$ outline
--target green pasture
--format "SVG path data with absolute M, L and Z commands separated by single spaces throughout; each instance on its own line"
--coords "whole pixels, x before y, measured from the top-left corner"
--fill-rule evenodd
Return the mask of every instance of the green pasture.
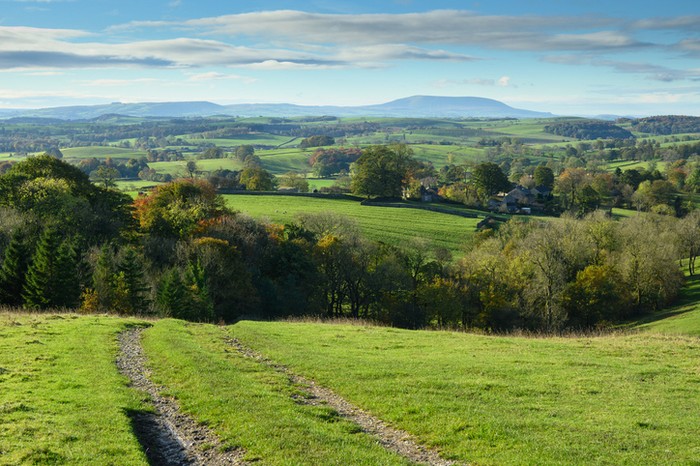
M 146 151 L 108 146 L 88 146 L 86 147 L 77 147 L 61 149 L 65 159 L 69 160 L 72 159 L 78 160 L 83 159 L 96 158 L 98 159 L 112 157 L 110 158 L 116 159 L 127 160 L 133 158 L 137 159 L 146 156 Z
M 182 135 L 178 136 L 191 144 L 201 145 L 204 144 L 213 144 L 222 147 L 233 147 L 243 145 L 278 146 L 292 139 L 290 136 L 283 136 L 266 133 L 251 133 L 253 134 L 238 135 L 232 138 L 203 138 L 197 135 L 192 134 Z
M 330 187 L 334 185 L 336 181 L 335 179 L 325 178 L 307 178 L 309 185 L 309 190 L 312 191 L 315 189 L 320 189 L 324 187 Z
M 696 464 L 700 456 L 700 446 L 695 440 L 700 424 L 700 375 L 697 364 L 700 353 L 700 341 L 691 337 L 648 334 L 567 338 L 536 338 L 481 336 L 460 333 L 413 331 L 363 326 L 249 322 L 245 321 L 230 327 L 230 334 L 280 364 L 310 378 L 397 427 L 411 432 L 422 442 L 441 451 L 444 457 L 470 464 L 489 465 L 574 464 Z
M 408 208 L 365 206 L 354 200 L 272 195 L 244 195 L 224 195 L 229 207 L 256 218 L 268 219 L 272 222 L 282 224 L 294 221 L 298 214 L 330 212 L 342 215 L 355 220 L 364 234 L 370 239 L 398 246 L 404 245 L 413 238 L 422 238 L 434 245 L 447 248 L 457 255 L 461 253 L 462 247 L 471 237 L 479 220 L 475 218 L 466 218 L 453 215 Z
M 424 144 L 411 145 L 415 158 L 424 162 L 430 162 L 438 169 L 443 166 L 451 163 L 456 164 L 462 164 L 472 162 L 478 162 L 484 159 L 486 155 L 486 150 L 482 148 L 463 146 Z
M 481 129 L 495 133 L 493 137 L 499 137 L 508 136 L 517 138 L 526 143 L 539 143 L 561 142 L 565 137 L 544 132 L 544 126 L 548 124 L 552 124 L 555 120 L 527 119 L 522 120 L 505 120 L 500 124 L 489 127 L 485 126 Z
M 116 188 L 122 191 L 132 192 L 136 192 L 145 188 L 149 188 L 157 186 L 164 183 L 159 182 L 142 180 L 117 180 L 116 183 Z
M 299 172 L 304 173 L 309 172 L 311 168 L 308 163 L 309 158 L 315 149 L 311 149 L 306 151 L 298 148 L 279 148 L 281 149 L 262 150 L 256 151 L 256 155 L 260 156 L 262 167 L 274 174 L 282 174 L 290 172 Z
M 128 412 L 142 409 L 141 396 L 126 386 L 125 379 L 119 374 L 115 365 L 115 358 L 117 351 L 116 334 L 134 322 L 128 320 L 105 317 L 80 317 L 73 315 L 19 314 L 0 311 L 0 465 L 37 464 L 56 464 L 147 465 L 146 458 L 132 432 Z
M 234 158 L 221 158 L 219 159 L 204 159 L 195 161 L 198 171 L 209 172 L 220 169 L 239 170 L 243 169 L 243 164 L 238 160 Z M 159 173 L 165 174 L 169 174 L 175 177 L 187 176 L 186 165 L 187 161 L 183 160 L 181 161 L 153 162 L 149 162 L 149 167 L 155 170 Z
M 650 161 L 615 161 L 609 162 L 606 166 L 608 171 L 613 171 L 619 167 L 622 171 L 633 169 L 641 170 L 639 169 L 647 170 L 650 168 L 651 164 L 655 164 L 657 169 L 663 172 L 667 164 L 666 162 L 660 160 Z

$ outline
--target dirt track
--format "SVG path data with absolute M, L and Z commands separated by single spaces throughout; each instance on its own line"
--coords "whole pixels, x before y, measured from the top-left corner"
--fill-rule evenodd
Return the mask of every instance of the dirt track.
M 227 465 L 243 465 L 242 450 L 222 451 L 221 442 L 213 432 L 205 426 L 199 424 L 190 417 L 180 411 L 179 407 L 173 399 L 161 396 L 159 388 L 149 378 L 145 363 L 146 360 L 140 344 L 141 328 L 132 328 L 119 334 L 120 353 L 116 362 L 121 373 L 128 377 L 133 387 L 144 392 L 153 408 L 153 412 L 141 411 L 129 413 L 134 430 L 146 454 L 151 465 L 210 465 L 214 466 Z

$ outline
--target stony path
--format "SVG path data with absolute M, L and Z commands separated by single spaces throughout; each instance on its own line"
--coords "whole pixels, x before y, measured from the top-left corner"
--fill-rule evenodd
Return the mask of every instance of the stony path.
M 148 457 L 150 465 L 162 466 L 169 465 L 178 466 L 183 465 L 245 465 L 242 460 L 243 450 L 222 451 L 220 441 L 212 431 L 181 412 L 177 404 L 173 399 L 161 396 L 159 388 L 149 378 L 145 364 L 146 360 L 140 342 L 142 328 L 132 328 L 119 334 L 120 352 L 116 364 L 121 373 L 129 378 L 132 386 L 148 394 L 155 413 L 139 412 L 130 413 L 134 430 Z
M 228 338 L 227 343 L 234 348 L 242 355 L 264 364 L 285 375 L 294 384 L 302 387 L 307 393 L 308 397 L 300 397 L 296 400 L 301 403 L 323 405 L 329 406 L 336 410 L 341 416 L 356 424 L 365 432 L 375 437 L 383 447 L 400 455 L 416 463 L 434 466 L 449 466 L 461 464 L 441 458 L 436 452 L 419 444 L 406 432 L 393 428 L 380 419 L 353 405 L 332 391 L 292 372 L 284 366 L 275 363 L 247 347 L 235 338 Z

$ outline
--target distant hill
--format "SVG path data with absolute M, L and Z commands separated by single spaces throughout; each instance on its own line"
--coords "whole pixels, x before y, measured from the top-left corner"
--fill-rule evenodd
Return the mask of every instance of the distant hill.
M 305 106 L 281 103 L 277 104 L 249 104 L 221 105 L 206 101 L 186 102 L 115 103 L 104 105 L 58 107 L 29 110 L 0 110 L 0 118 L 19 117 L 44 118 L 55 118 L 65 120 L 88 120 L 108 115 L 119 115 L 137 117 L 204 117 L 217 115 L 240 116 L 278 116 L 283 117 L 331 115 L 341 117 L 358 116 L 381 117 L 494 118 L 551 118 L 553 114 L 513 108 L 497 100 L 475 97 L 456 97 L 414 96 L 376 105 L 360 106 Z

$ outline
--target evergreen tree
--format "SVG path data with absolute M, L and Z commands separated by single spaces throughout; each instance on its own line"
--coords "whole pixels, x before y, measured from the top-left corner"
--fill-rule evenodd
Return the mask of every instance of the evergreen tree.
M 129 313 L 143 313 L 149 306 L 147 295 L 151 289 L 145 284 L 143 266 L 136 251 L 132 248 L 128 248 L 121 259 L 118 265 L 118 272 L 123 278 L 125 289 L 126 306 Z
M 22 292 L 25 282 L 25 276 L 27 272 L 29 251 L 20 232 L 16 231 L 12 236 L 9 244 L 5 251 L 4 259 L 0 271 L 0 303 L 17 306 L 22 304 Z
M 188 311 L 188 319 L 198 321 L 211 321 L 214 317 L 214 304 L 209 290 L 207 274 L 199 261 L 195 262 L 190 262 L 185 275 L 185 284 L 190 296 L 190 305 Z
M 108 244 L 104 244 L 100 250 L 94 268 L 92 276 L 92 285 L 97 298 L 98 307 L 102 310 L 108 310 L 113 309 L 115 303 L 114 280 L 116 269 L 112 247 Z
M 80 293 L 80 282 L 78 274 L 78 254 L 71 241 L 65 240 L 59 246 L 56 259 L 56 274 L 54 279 L 56 284 L 56 288 L 55 293 L 52 299 L 52 306 L 69 308 L 76 307 L 79 301 Z
M 61 237 L 57 230 L 48 227 L 43 233 L 38 243 L 26 275 L 26 281 L 22 295 L 24 303 L 28 306 L 34 308 L 46 308 L 52 306 L 56 294 L 57 282 L 57 255 L 59 247 L 61 243 Z
M 77 304 L 80 293 L 79 281 L 77 274 L 77 253 L 69 241 L 61 241 L 61 234 L 53 228 L 47 228 L 42 235 L 37 246 L 26 276 L 26 280 L 22 296 L 25 304 L 30 307 L 43 309 L 51 307 L 72 307 Z
M 164 275 L 161 281 L 157 300 L 158 308 L 163 315 L 179 318 L 187 318 L 189 306 L 188 292 L 182 280 L 180 273 L 177 269 L 173 269 Z

